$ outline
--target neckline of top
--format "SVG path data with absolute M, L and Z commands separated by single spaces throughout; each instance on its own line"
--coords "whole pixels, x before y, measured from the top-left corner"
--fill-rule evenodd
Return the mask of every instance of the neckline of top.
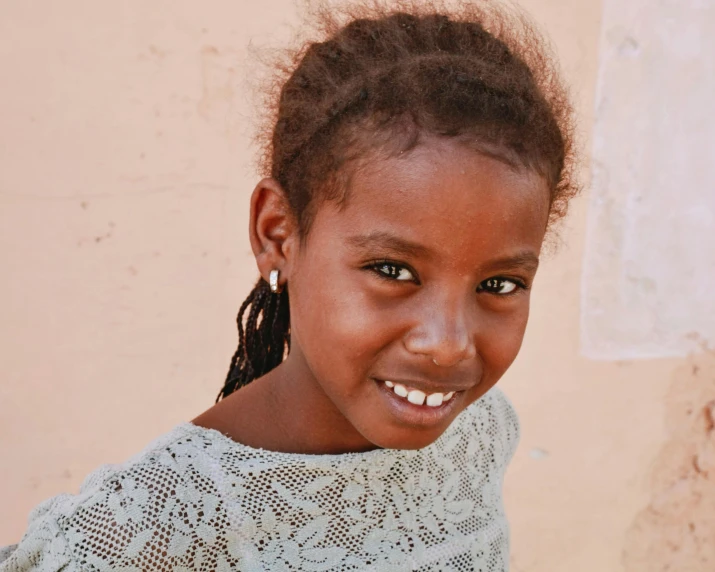
M 460 414 L 436 441 L 424 448 L 412 450 L 404 449 L 379 449 L 363 452 L 352 452 L 333 454 L 290 453 L 252 447 L 236 441 L 217 430 L 196 425 L 190 422 L 183 422 L 177 427 L 184 433 L 195 436 L 206 437 L 221 444 L 225 448 L 249 453 L 251 457 L 298 462 L 323 463 L 333 466 L 337 463 L 407 459 L 438 446 L 440 442 L 449 438 L 452 433 L 456 431 L 462 414 Z

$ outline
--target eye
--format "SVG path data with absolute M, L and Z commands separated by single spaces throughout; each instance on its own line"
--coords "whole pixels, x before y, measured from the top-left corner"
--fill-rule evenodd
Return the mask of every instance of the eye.
M 392 280 L 403 281 L 416 281 L 415 274 L 407 268 L 401 265 L 388 262 L 378 262 L 370 267 L 382 277 Z
M 518 282 L 510 279 L 498 277 L 494 277 L 482 282 L 479 287 L 479 291 L 483 291 L 489 293 L 499 295 L 507 295 L 515 293 L 520 288 L 525 288 L 524 284 Z

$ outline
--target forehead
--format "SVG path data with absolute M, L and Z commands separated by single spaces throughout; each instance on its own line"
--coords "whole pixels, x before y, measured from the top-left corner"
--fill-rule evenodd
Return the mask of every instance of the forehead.
M 463 257 L 471 253 L 530 249 L 539 252 L 547 223 L 549 203 L 549 193 L 545 181 L 535 173 L 513 167 L 501 161 L 448 141 L 430 141 L 401 156 L 365 162 L 353 172 L 345 202 L 340 206 L 328 201 L 318 209 L 315 222 L 318 226 L 328 225 L 341 234 L 382 231 L 388 231 L 426 246 L 438 254 Z

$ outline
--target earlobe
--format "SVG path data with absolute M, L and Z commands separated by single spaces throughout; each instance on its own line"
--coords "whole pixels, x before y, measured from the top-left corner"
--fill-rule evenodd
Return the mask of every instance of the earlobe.
M 269 280 L 270 272 L 276 269 L 280 270 L 281 282 L 286 280 L 289 269 L 292 250 L 291 245 L 292 240 L 297 230 L 297 225 L 283 188 L 275 179 L 267 178 L 260 181 L 254 190 L 251 199 L 251 207 L 249 227 L 249 238 L 259 271 L 265 280 Z

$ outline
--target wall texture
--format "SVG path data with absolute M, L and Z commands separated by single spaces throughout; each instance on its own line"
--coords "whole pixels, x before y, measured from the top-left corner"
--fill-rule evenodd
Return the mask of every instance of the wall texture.
M 246 241 L 247 199 L 255 182 L 250 141 L 254 113 L 245 80 L 256 66 L 248 44 L 282 43 L 296 19 L 292 1 L 272 0 L 255 3 L 220 0 L 130 0 L 112 3 L 38 1 L 5 3 L 0 21 L 0 259 L 0 357 L 4 368 L 0 394 L 0 545 L 20 539 L 28 510 L 48 496 L 77 489 L 83 477 L 100 463 L 121 461 L 179 421 L 190 419 L 213 402 L 235 344 L 234 315 L 257 273 Z M 713 570 L 713 413 L 715 362 L 707 351 L 687 360 L 596 362 L 579 357 L 579 293 L 587 202 L 580 200 L 562 230 L 559 251 L 546 260 L 535 288 L 532 320 L 521 356 L 502 383 L 523 417 L 523 440 L 506 481 L 507 505 L 513 527 L 513 568 L 514 572 L 701 571 Z M 584 149 L 590 148 L 601 10 L 600 0 L 523 0 L 523 4 L 550 33 L 577 98 Z
M 586 356 L 604 359 L 622 359 L 685 356 L 697 349 L 703 339 L 715 344 L 715 297 L 711 296 L 715 272 L 715 118 L 711 112 L 715 82 L 715 3 L 702 0 L 604 0 L 593 146 L 593 175 L 589 205 L 587 238 L 583 264 L 582 349 Z

